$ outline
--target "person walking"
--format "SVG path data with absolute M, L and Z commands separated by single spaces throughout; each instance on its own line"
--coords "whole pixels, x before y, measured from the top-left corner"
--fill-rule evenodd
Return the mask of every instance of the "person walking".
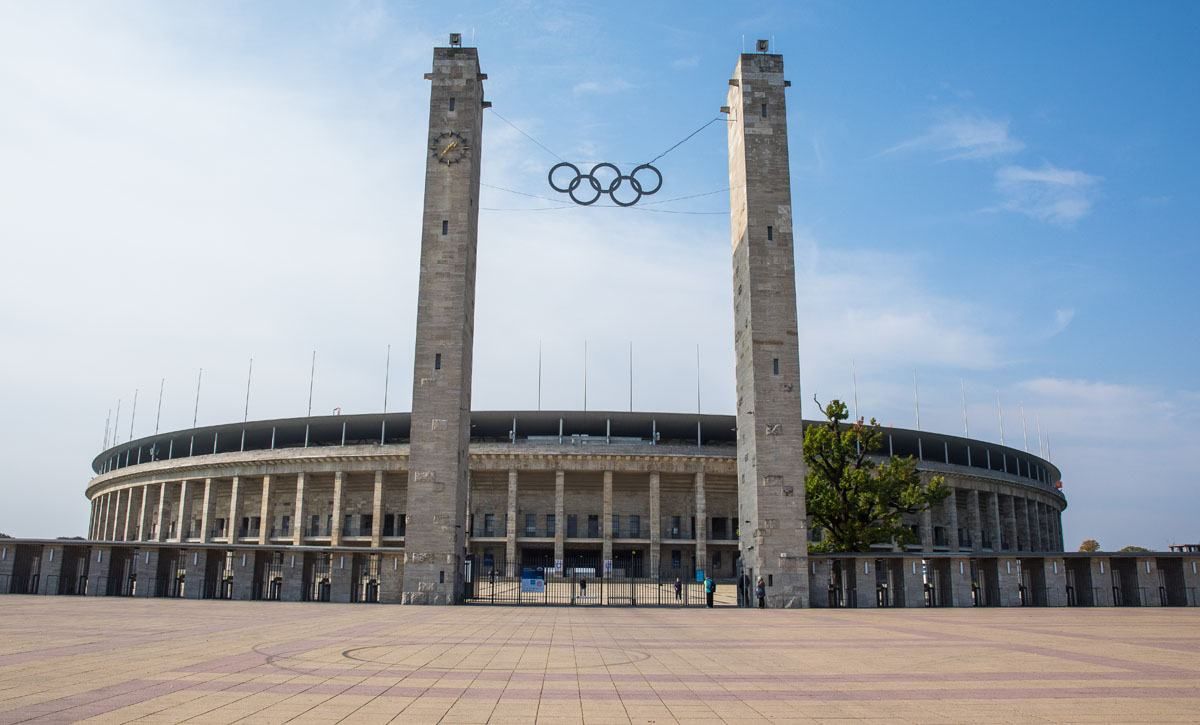
M 716 586 L 711 577 L 706 574 L 704 581 L 704 589 L 706 597 L 706 606 L 709 608 L 713 608 L 714 604 L 714 595 Z
M 682 599 L 682 583 L 680 578 L 676 577 L 674 584 L 674 588 L 675 598 L 677 603 L 681 603 Z
M 755 593 L 758 604 L 758 608 L 765 608 L 766 587 L 764 579 L 760 576 L 757 581 L 755 589 Z

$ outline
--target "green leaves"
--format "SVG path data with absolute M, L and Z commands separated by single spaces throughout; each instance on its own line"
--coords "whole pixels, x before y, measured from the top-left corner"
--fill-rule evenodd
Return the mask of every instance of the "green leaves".
M 824 531 L 824 539 L 809 546 L 812 552 L 868 551 L 872 544 L 911 543 L 915 537 L 903 520 L 903 515 L 920 513 L 950 494 L 940 475 L 923 482 L 912 457 L 888 457 L 883 451 L 884 433 L 874 418 L 868 424 L 861 419 L 847 425 L 848 410 L 844 401 L 832 400 L 822 408 L 828 422 L 805 429 L 803 451 L 808 470 L 805 483 L 807 508 L 815 527 Z

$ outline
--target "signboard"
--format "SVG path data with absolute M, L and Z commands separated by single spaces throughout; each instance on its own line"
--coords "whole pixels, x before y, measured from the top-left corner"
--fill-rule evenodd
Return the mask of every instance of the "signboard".
M 522 576 L 520 587 L 521 593 L 526 593 L 545 594 L 545 579 L 538 577 L 528 577 Z
M 613 568 L 613 562 L 610 558 L 603 561 L 603 570 L 607 575 L 611 575 Z
M 698 568 L 695 572 L 695 582 L 703 582 L 705 578 L 704 570 Z
M 563 570 L 563 559 L 555 559 L 554 564 L 554 571 L 561 574 Z

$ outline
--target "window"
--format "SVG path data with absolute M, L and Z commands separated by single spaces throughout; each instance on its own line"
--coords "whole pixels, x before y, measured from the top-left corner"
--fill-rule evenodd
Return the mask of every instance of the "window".
M 256 535 L 259 533 L 261 525 L 261 518 L 257 516 L 250 518 L 250 524 L 251 536 Z
M 482 536 L 494 536 L 494 514 L 490 513 L 484 513 L 483 532 Z
M 485 570 L 493 570 L 495 564 L 493 552 L 491 548 L 484 549 L 483 564 Z
M 341 536 L 348 536 L 352 535 L 353 527 L 353 514 L 345 514 L 343 518 Z
M 713 552 L 713 556 L 712 565 L 714 570 L 719 570 L 721 566 L 722 559 L 720 550 Z
M 406 528 L 406 515 L 403 513 L 397 515 L 397 531 L 396 535 L 401 537 L 405 536 Z
M 577 514 L 568 514 L 567 523 L 566 536 L 569 538 L 573 538 L 577 536 Z
M 238 533 L 238 537 L 245 537 L 249 535 L 248 533 L 250 524 L 249 525 L 250 520 L 249 517 L 242 517 L 241 524 Z
M 442 366 L 442 358 L 441 353 L 435 353 L 435 359 L 434 370 L 440 370 Z
M 767 118 L 768 114 L 767 109 L 768 107 L 766 103 L 762 103 L 761 106 L 761 118 Z
M 320 516 L 317 514 L 313 514 L 310 519 L 310 526 L 308 536 L 318 536 L 320 532 Z
M 556 521 L 555 514 L 546 514 L 546 536 L 551 537 L 555 535 L 556 529 Z
M 383 521 L 383 529 L 382 536 L 389 537 L 394 535 L 395 527 L 395 518 L 393 514 L 385 514 Z
M 629 515 L 629 538 L 640 538 L 640 515 Z
M 455 111 L 456 99 L 453 97 L 449 98 L 448 111 Z
M 290 516 L 284 515 L 281 520 L 282 522 L 282 535 L 286 536 L 290 534 Z
M 780 375 L 780 367 L 778 358 L 773 358 L 773 375 Z
M 619 538 L 620 532 L 620 514 L 613 514 L 611 518 L 611 536 L 614 538 Z
M 773 241 L 773 226 L 767 225 L 767 241 Z
M 536 514 L 532 513 L 525 513 L 525 536 L 536 536 Z
M 448 220 L 442 220 L 442 229 L 441 234 L 444 236 L 448 234 Z
M 360 518 L 360 526 L 359 535 L 362 536 L 371 535 L 373 531 L 373 514 L 363 514 Z
M 671 522 L 670 537 L 677 539 L 681 537 L 681 516 L 671 516 Z
M 681 568 L 681 551 L 676 549 L 671 551 L 671 567 L 673 570 L 677 570 Z

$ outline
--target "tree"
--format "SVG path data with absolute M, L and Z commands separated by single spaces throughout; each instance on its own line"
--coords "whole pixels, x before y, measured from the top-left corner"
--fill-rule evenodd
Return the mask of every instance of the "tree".
M 1118 551 L 1125 553 L 1137 553 L 1150 552 L 1151 550 L 1144 547 L 1134 545 L 1130 545 L 1122 548 Z
M 1080 545 L 1079 550 L 1081 552 L 1095 552 L 1100 550 L 1100 546 L 1097 540 L 1088 538 L 1084 540 Z
M 802 451 L 809 470 L 805 479 L 807 510 L 817 528 L 825 532 L 824 539 L 811 545 L 811 551 L 867 551 L 874 544 L 894 542 L 901 545 L 914 542 L 915 537 L 903 520 L 903 515 L 923 512 L 950 495 L 940 475 L 923 482 L 912 457 L 886 457 L 881 460 L 870 454 L 882 450 L 883 432 L 874 418 L 869 424 L 860 419 L 847 426 L 848 412 L 845 402 L 833 400 L 822 408 L 827 423 L 806 427 Z

